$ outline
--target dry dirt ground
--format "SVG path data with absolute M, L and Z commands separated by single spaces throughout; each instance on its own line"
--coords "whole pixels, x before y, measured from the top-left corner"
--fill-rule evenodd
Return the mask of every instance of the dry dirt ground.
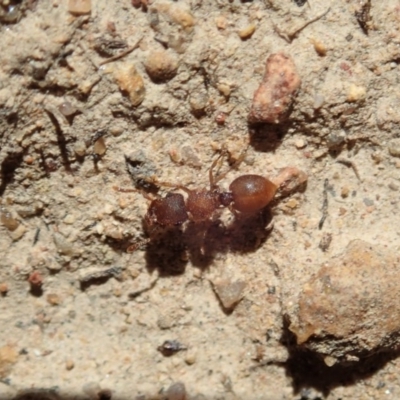
M 400 399 L 400 362 L 396 354 L 399 326 L 385 325 L 367 307 L 349 314 L 354 323 L 368 314 L 362 341 L 347 343 L 347 333 L 329 335 L 316 323 L 300 345 L 292 321 L 306 328 L 305 313 L 298 301 L 312 291 L 312 279 L 324 264 L 345 252 L 349 242 L 359 239 L 396 255 L 399 246 L 400 124 L 400 1 L 348 0 L 307 1 L 273 0 L 92 1 L 91 9 L 75 15 L 68 0 L 1 1 L 0 18 L 0 185 L 1 207 L 0 246 L 0 399 L 8 399 L 248 399 Z M 308 187 L 276 202 L 263 214 L 244 220 L 223 209 L 213 222 L 154 232 L 142 223 L 155 187 L 149 183 L 153 178 L 194 188 L 207 187 L 209 167 L 224 147 L 230 159 L 222 159 L 222 172 L 246 151 L 244 160 L 218 183 L 226 191 L 232 179 L 244 174 L 275 176 L 282 167 L 294 166 L 308 173 Z M 288 118 L 280 124 L 249 126 L 247 120 L 254 93 L 262 80 L 267 56 L 281 51 L 292 58 L 302 82 Z M 366 273 L 364 296 L 373 291 L 384 305 L 387 293 Z M 395 271 L 387 285 L 396 295 L 388 308 L 398 310 Z M 130 245 L 151 235 L 153 241 L 131 253 L 126 252 Z M 368 335 L 372 326 L 383 339 L 376 345 Z M 115 189 L 142 187 L 134 193 Z M 341 324 L 341 312 L 330 325 Z M 352 284 L 345 289 L 351 303 Z M 343 277 L 352 265 L 344 262 Z M 171 189 L 160 188 L 159 196 Z M 391 321 L 390 309 L 384 322 Z

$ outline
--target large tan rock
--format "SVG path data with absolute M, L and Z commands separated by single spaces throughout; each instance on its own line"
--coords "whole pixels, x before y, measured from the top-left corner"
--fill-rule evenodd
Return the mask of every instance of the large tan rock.
M 297 336 L 297 343 L 328 357 L 327 362 L 333 364 L 332 359 L 352 359 L 356 356 L 367 355 L 376 350 L 397 346 L 400 342 L 400 266 L 399 257 L 391 250 L 378 248 L 361 240 L 355 240 L 350 243 L 342 255 L 334 258 L 320 269 L 303 287 L 299 299 L 297 311 L 290 315 L 291 323 L 289 329 Z

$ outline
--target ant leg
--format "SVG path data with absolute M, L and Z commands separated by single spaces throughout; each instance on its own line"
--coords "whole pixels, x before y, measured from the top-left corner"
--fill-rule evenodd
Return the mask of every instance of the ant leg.
M 213 175 L 213 170 L 219 161 L 223 156 L 228 156 L 229 153 L 228 150 L 224 149 L 216 160 L 214 160 L 210 168 L 209 174 L 210 178 L 210 185 L 211 189 L 215 188 L 216 187 L 216 183 L 222 179 L 233 169 L 237 169 L 239 166 L 243 161 L 246 155 L 248 149 L 248 145 L 242 153 L 241 153 L 239 157 L 225 172 L 220 174 L 216 176 Z
M 114 190 L 121 193 L 139 193 L 146 199 L 151 201 L 154 200 L 154 197 L 150 196 L 149 193 L 148 193 L 143 190 L 141 190 L 133 188 L 124 188 L 117 186 L 113 186 L 113 190 Z
M 125 188 L 117 186 L 113 186 L 113 190 L 118 192 L 125 193 L 137 192 L 139 190 L 137 190 L 133 188 Z
M 183 190 L 184 192 L 189 193 L 193 192 L 188 188 L 179 184 L 175 184 L 168 182 L 156 181 L 156 184 L 160 186 L 168 187 L 170 188 Z
M 132 253 L 136 251 L 138 249 L 149 243 L 151 240 L 152 239 L 148 238 L 136 242 L 128 246 L 127 251 L 127 253 Z

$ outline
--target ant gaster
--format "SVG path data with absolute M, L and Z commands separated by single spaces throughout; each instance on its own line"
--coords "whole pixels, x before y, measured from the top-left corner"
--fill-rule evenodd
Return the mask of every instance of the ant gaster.
M 185 186 L 162 182 L 157 182 L 161 186 L 172 187 L 183 191 L 187 193 L 186 202 L 183 194 L 172 192 L 168 193 L 165 197 L 153 199 L 152 200 L 145 217 L 145 223 L 150 228 L 180 226 L 189 220 L 195 223 L 199 223 L 211 220 L 216 214 L 216 210 L 228 207 L 233 214 L 249 216 L 257 213 L 269 204 L 274 197 L 278 188 L 276 184 L 266 178 L 259 175 L 250 174 L 241 176 L 232 181 L 227 192 L 223 192 L 217 184 L 231 169 L 215 177 L 213 171 L 220 160 L 226 154 L 226 150 L 213 162 L 209 170 L 210 189 L 190 189 Z M 134 251 L 138 248 L 151 241 L 151 238 L 135 243 L 127 251 Z M 242 160 L 242 155 L 235 164 L 236 167 Z

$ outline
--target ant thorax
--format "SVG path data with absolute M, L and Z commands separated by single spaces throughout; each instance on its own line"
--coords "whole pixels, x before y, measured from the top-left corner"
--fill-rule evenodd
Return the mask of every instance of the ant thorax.
M 188 195 L 186 202 L 186 209 L 189 215 L 190 220 L 194 222 L 200 222 L 210 220 L 213 216 L 215 212 L 221 205 L 219 198 L 219 191 L 215 190 L 199 189 L 201 190 L 191 190 Z

